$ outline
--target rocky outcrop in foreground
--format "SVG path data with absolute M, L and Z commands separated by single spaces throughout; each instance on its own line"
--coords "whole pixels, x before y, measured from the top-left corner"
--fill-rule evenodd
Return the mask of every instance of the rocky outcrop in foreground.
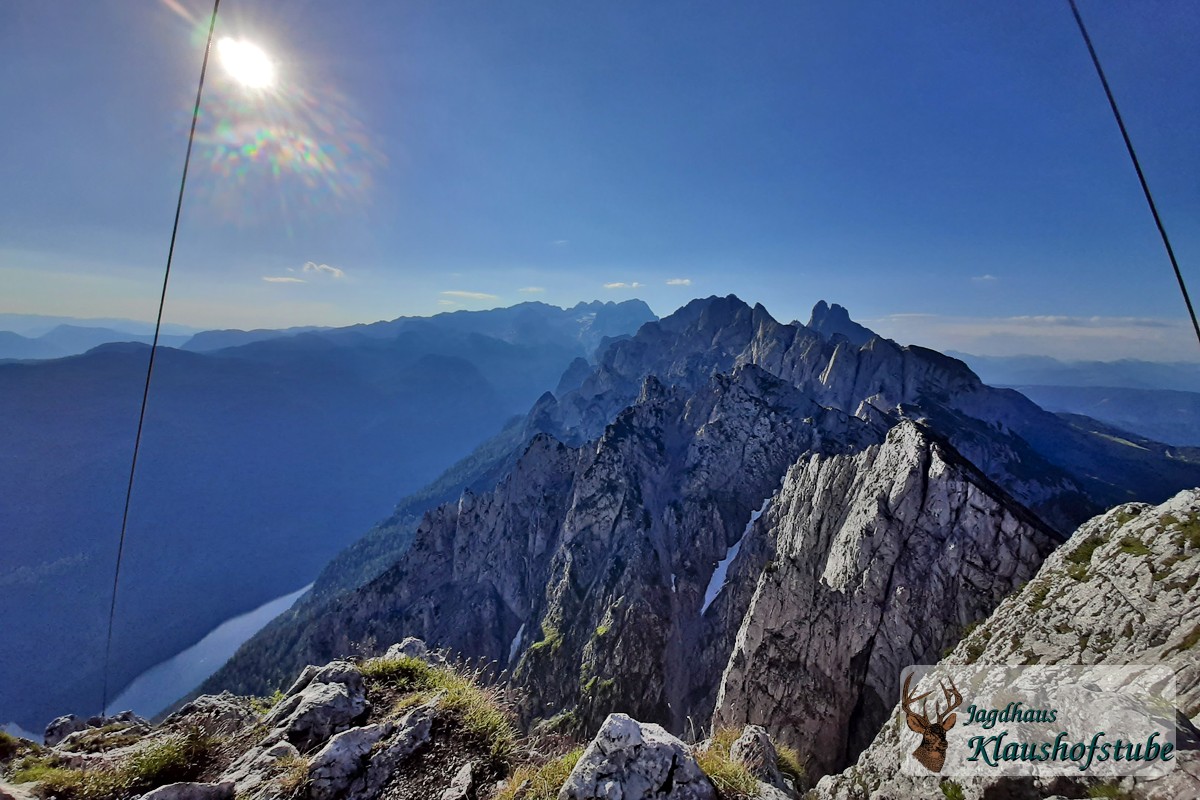
M 289 689 L 268 700 L 222 695 L 202 695 L 155 727 L 130 714 L 81 721 L 73 717 L 56 720 L 47 731 L 47 746 L 8 737 L 0 739 L 0 798 L 19 800 L 326 800 L 652 800 L 794 800 L 804 785 L 803 769 L 791 751 L 778 752 L 763 729 L 747 727 L 738 739 L 733 731 L 691 746 L 653 724 L 644 724 L 620 713 L 609 716 L 592 742 L 581 748 L 562 738 L 532 739 L 517 735 L 507 694 L 481 680 L 484 673 L 450 665 L 417 640 L 407 640 L 378 658 L 306 667 Z
M 1194 723 L 1200 720 L 1200 595 L 1200 490 L 1187 490 L 1158 506 L 1125 503 L 1083 525 L 1066 544 L 1046 560 L 1038 574 L 960 642 L 942 664 L 998 664 L 1167 665 L 1176 671 L 1176 705 L 1181 714 L 1177 769 L 1163 778 L 1147 779 L 965 779 L 953 782 L 959 798 L 1031 800 L 1058 794 L 1068 797 L 1121 797 L 1130 800 L 1171 800 L 1200 797 L 1200 752 L 1196 751 Z M 902 753 L 913 747 L 898 706 L 871 745 L 847 771 L 821 780 L 813 795 L 814 800 L 923 800 L 947 791 L 936 778 L 898 773 Z

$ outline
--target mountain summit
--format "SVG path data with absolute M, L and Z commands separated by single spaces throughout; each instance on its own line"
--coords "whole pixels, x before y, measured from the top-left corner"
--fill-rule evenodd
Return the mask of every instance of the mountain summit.
M 851 319 L 847 310 L 838 304 L 829 305 L 822 299 L 813 308 L 807 327 L 819 333 L 828 340 L 837 335 L 843 336 L 854 345 L 861 346 L 865 344 L 876 335 L 873 331 L 855 322 Z
M 837 307 L 818 304 L 815 327 L 778 322 L 763 308 L 731 296 L 700 299 L 601 349 L 588 375 L 574 374 L 558 394 L 544 394 L 527 414 L 419 494 L 327 569 L 311 599 L 264 631 L 204 687 L 262 692 L 297 668 L 357 648 L 410 636 L 510 668 L 524 724 L 579 735 L 593 733 L 610 712 L 621 711 L 681 732 L 694 723 L 767 725 L 811 755 L 814 775 L 843 769 L 870 741 L 890 709 L 900 664 L 931 662 L 1034 572 L 1059 541 L 1093 510 L 1134 493 L 1156 500 L 1200 477 L 1200 468 L 1082 432 L 1015 393 L 986 386 L 960 361 L 921 347 L 901 345 L 868 332 Z

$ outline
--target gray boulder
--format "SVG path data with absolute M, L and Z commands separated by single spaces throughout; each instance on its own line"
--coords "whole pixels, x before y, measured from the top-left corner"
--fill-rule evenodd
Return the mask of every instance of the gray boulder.
M 249 750 L 230 767 L 221 777 L 222 782 L 233 782 L 237 796 L 246 797 L 257 796 L 259 789 L 278 772 L 276 765 L 282 760 L 299 758 L 299 752 L 290 742 L 282 741 L 271 744 L 258 746 Z
M 164 725 L 171 727 L 186 725 L 200 728 L 208 735 L 228 735 L 241 730 L 255 721 L 258 715 L 246 703 L 227 691 L 217 695 L 203 695 L 188 703 L 164 720 Z
M 430 740 L 434 713 L 440 701 L 440 697 L 409 711 L 401 720 L 351 729 L 335 735 L 312 760 L 309 767 L 309 800 L 370 800 L 377 797 L 400 765 Z
M 394 723 L 388 722 L 348 730 L 334 736 L 313 759 L 309 767 L 310 786 L 309 793 L 311 800 L 331 800 L 335 798 L 345 796 L 350 785 L 368 769 L 371 751 L 379 741 L 392 733 L 395 727 Z
M 46 746 L 51 747 L 59 744 L 69 735 L 87 728 L 87 722 L 72 714 L 55 718 L 47 727 L 44 734 L 44 742 Z
M 684 743 L 668 733 L 660 725 L 640 723 L 623 714 L 611 714 L 582 755 L 559 793 L 560 800 L 716 800 L 716 791 Z
M 475 767 L 474 762 L 467 762 L 456 774 L 449 787 L 442 792 L 440 800 L 468 800 L 474 795 L 475 783 L 474 771 Z
M 407 637 L 402 641 L 393 645 L 386 650 L 385 659 L 396 659 L 404 657 L 416 658 L 431 664 L 444 664 L 444 659 L 440 654 L 430 650 L 424 641 L 415 637 Z
M 154 789 L 142 796 L 142 800 L 232 800 L 235 796 L 234 783 L 228 782 L 217 784 L 207 783 L 182 782 L 171 784 Z
M 267 715 L 265 722 L 274 732 L 268 739 L 285 738 L 303 752 L 311 750 L 327 741 L 333 735 L 348 729 L 367 712 L 368 706 L 364 692 L 361 672 L 349 662 L 334 662 L 312 672 L 307 669 L 292 689 L 293 693 Z

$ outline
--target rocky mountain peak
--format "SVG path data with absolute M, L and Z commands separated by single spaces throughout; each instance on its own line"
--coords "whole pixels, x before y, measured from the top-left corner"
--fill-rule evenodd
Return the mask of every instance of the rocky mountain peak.
M 851 319 L 848 310 L 837 304 L 828 304 L 823 300 L 819 300 L 814 307 L 806 327 L 819 333 L 829 341 L 835 336 L 842 336 L 854 345 L 861 346 L 877 336 L 874 332 Z

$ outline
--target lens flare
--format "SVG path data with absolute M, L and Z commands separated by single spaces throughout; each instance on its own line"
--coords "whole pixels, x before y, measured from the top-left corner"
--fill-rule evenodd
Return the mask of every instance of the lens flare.
M 353 100 L 296 60 L 287 60 L 286 79 L 278 75 L 268 90 L 247 92 L 243 88 L 260 82 L 261 72 L 256 68 L 230 73 L 233 80 L 216 84 L 204 100 L 196 137 L 199 161 L 209 165 L 209 172 L 197 176 L 195 189 L 209 211 L 238 225 L 295 224 L 307 218 L 326 218 L 330 211 L 347 210 L 366 201 L 373 173 L 387 163 L 362 121 Z M 253 64 L 254 60 L 237 55 L 230 63 Z M 222 63 L 229 46 L 221 48 Z M 247 42 L 228 39 L 239 47 Z
M 261 48 L 247 41 L 224 37 L 218 41 L 217 48 L 221 63 L 232 77 L 244 86 L 254 89 L 266 89 L 275 83 L 275 65 Z

